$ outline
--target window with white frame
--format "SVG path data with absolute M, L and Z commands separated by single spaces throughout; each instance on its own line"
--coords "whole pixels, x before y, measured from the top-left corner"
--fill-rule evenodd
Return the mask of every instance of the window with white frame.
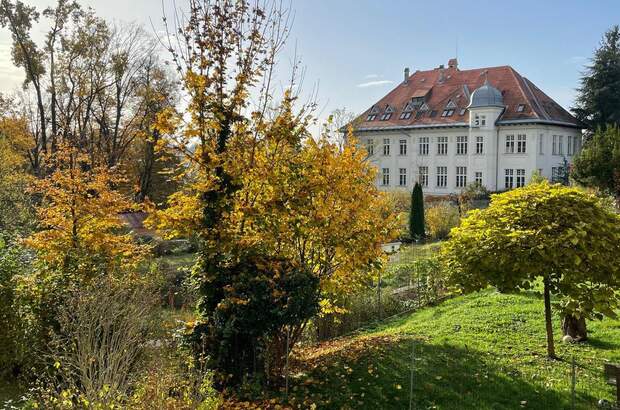
M 437 137 L 437 155 L 447 155 L 448 149 L 448 137 L 444 136 L 440 136 L 442 137 Z
M 407 169 L 405 168 L 399 168 L 399 186 L 407 186 Z
M 521 134 L 517 135 L 517 153 L 526 153 L 526 135 L 524 134 Z
M 382 185 L 384 186 L 388 186 L 390 183 L 390 169 L 388 168 L 382 168 Z
M 483 173 L 480 171 L 476 171 L 475 174 L 475 178 L 474 180 L 476 185 L 481 186 L 483 185 Z
M 578 154 L 581 148 L 581 136 L 576 136 L 575 135 L 574 140 L 573 154 L 576 155 Z
M 458 188 L 462 188 L 466 186 L 467 184 L 467 167 L 461 166 L 457 166 L 456 169 L 456 187 Z
M 516 186 L 517 188 L 525 186 L 525 169 L 517 169 L 516 172 Z
M 538 150 L 540 155 L 544 155 L 544 134 L 540 134 L 538 138 Z
M 476 139 L 476 154 L 483 154 L 484 152 L 484 137 L 482 136 L 477 136 Z
M 515 151 L 515 139 L 514 135 L 506 135 L 506 145 L 505 152 L 508 153 L 514 153 Z
M 399 142 L 399 155 L 404 156 L 408 155 L 407 154 L 407 140 L 405 139 L 401 139 Z
M 514 186 L 514 170 L 512 169 L 506 169 L 505 172 L 505 188 L 508 189 L 512 189 Z
M 474 125 L 477 126 L 485 126 L 486 124 L 486 116 L 484 115 L 480 115 L 476 114 L 474 118 Z
M 382 121 L 386 121 L 390 119 L 394 111 L 394 109 L 390 106 L 388 105 L 386 108 L 385 112 L 383 114 L 380 119 Z
M 447 167 L 445 166 L 441 166 L 437 167 L 437 187 L 439 188 L 443 188 L 447 187 Z
M 428 155 L 429 151 L 429 137 L 420 137 L 419 140 L 419 155 L 424 156 L 424 155 Z
M 468 150 L 467 151 L 468 143 L 468 137 L 466 136 L 457 136 L 456 139 L 456 154 L 459 155 L 466 155 Z
M 572 156 L 573 154 L 573 136 L 567 136 L 567 154 L 568 156 Z
M 390 154 L 390 139 L 388 138 L 384 138 L 383 141 L 383 156 L 389 156 Z
M 563 139 L 564 138 L 561 134 L 558 138 L 558 155 L 562 155 L 564 154 Z
M 372 139 L 368 139 L 367 142 L 366 146 L 369 157 L 370 156 L 374 155 L 374 140 Z
M 553 135 L 552 138 L 552 155 L 558 155 L 558 135 Z
M 376 119 L 379 112 L 379 108 L 375 106 L 373 106 L 368 116 L 367 117 L 367 121 L 373 121 Z
M 418 181 L 422 187 L 427 187 L 428 185 L 428 181 L 429 177 L 428 172 L 428 167 L 426 166 L 420 166 L 418 170 L 419 172 L 418 171 L 419 178 L 418 176 Z

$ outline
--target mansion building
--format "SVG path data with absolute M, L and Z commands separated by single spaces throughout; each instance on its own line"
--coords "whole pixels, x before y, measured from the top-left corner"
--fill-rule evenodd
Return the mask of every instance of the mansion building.
M 416 71 L 411 76 L 407 67 L 404 73 L 404 81 L 354 121 L 354 132 L 360 142 L 366 146 L 370 159 L 379 169 L 377 185 L 383 189 L 410 189 L 415 182 L 420 182 L 426 193 L 439 195 L 459 192 L 470 183 L 479 183 L 491 191 L 500 191 L 523 186 L 535 171 L 554 181 L 564 175 L 566 166 L 581 147 L 582 125 L 569 113 L 526 78 L 509 66 L 459 70 L 456 59 L 451 59 L 447 67 L 441 66 L 432 70 Z

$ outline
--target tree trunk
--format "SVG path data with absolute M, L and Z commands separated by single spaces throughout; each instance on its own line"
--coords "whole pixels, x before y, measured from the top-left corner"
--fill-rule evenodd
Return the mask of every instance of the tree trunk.
M 585 318 L 582 317 L 578 318 L 573 315 L 567 314 L 563 317 L 562 326 L 563 335 L 568 335 L 572 337 L 575 341 L 583 341 L 587 340 L 587 328 Z
M 547 351 L 548 357 L 552 359 L 556 359 L 553 334 L 552 317 L 550 295 L 550 291 L 549 286 L 548 279 L 544 279 L 544 295 L 545 317 L 546 326 L 547 344 Z

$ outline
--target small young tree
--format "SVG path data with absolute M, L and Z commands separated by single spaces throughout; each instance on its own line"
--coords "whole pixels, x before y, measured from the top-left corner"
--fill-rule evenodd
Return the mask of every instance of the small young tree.
M 617 290 L 620 286 L 620 217 L 597 197 L 577 189 L 543 182 L 493 196 L 491 204 L 486 210 L 473 210 L 458 228 L 453 229 L 450 240 L 444 245 L 442 252 L 452 281 L 464 291 L 477 291 L 491 284 L 503 292 L 534 288 L 539 280 L 543 282 L 548 357 L 555 358 L 551 310 L 551 294 L 562 297 L 560 306 L 571 331 L 581 319 L 599 319 L 605 316 L 614 317 L 620 300 Z
M 421 239 L 425 237 L 424 212 L 424 202 L 422 188 L 420 184 L 416 182 L 411 195 L 411 209 L 409 219 L 409 223 L 410 235 L 412 239 L 417 240 Z

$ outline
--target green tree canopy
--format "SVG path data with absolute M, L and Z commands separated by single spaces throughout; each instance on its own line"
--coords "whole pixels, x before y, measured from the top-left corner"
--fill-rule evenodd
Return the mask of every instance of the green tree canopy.
M 573 178 L 582 184 L 595 186 L 605 191 L 612 193 L 616 198 L 620 198 L 620 129 L 615 125 L 604 130 L 600 129 L 587 141 L 584 147 L 579 154 L 574 160 L 574 166 L 572 174 Z
M 620 274 L 620 217 L 597 197 L 578 189 L 543 182 L 493 196 L 490 206 L 484 210 L 473 210 L 451 234 L 451 238 L 442 249 L 451 279 L 464 292 L 476 291 L 491 285 L 505 292 L 534 288 L 537 282 L 542 280 L 544 287 L 548 350 L 549 357 L 555 356 L 552 332 L 550 294 L 561 296 L 561 307 L 565 315 L 572 315 L 578 318 L 600 318 L 604 315 L 614 317 L 619 302 Z
M 582 77 L 575 105 L 572 110 L 576 117 L 586 125 L 590 131 L 594 131 L 600 127 L 604 128 L 609 124 L 620 125 L 620 27 L 616 25 L 606 32 L 599 47 L 595 52 L 590 65 L 586 69 Z

